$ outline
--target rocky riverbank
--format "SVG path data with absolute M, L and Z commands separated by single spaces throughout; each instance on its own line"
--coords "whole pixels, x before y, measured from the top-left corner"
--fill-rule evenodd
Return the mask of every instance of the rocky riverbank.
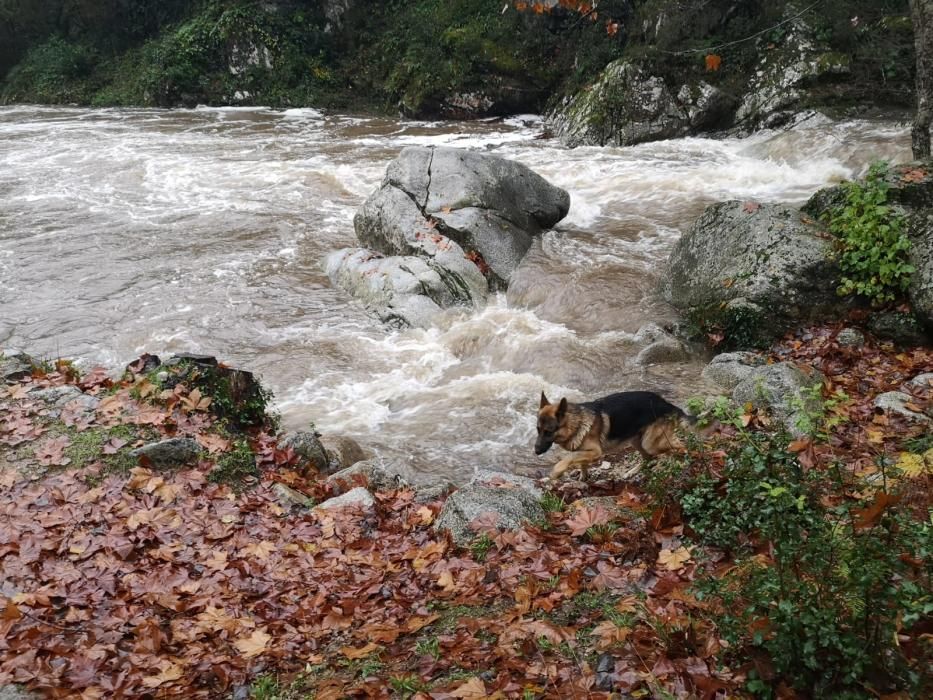
M 564 697 L 580 691 L 607 698 L 610 692 L 739 693 L 761 682 L 814 689 L 846 687 L 848 675 L 794 669 L 779 646 L 831 628 L 845 639 L 858 634 L 863 614 L 886 629 L 897 621 L 897 661 L 876 688 L 918 688 L 924 684 L 923 602 L 926 507 L 933 475 L 931 349 L 899 348 L 838 324 L 793 332 L 765 353 L 718 356 L 706 371 L 736 401 L 705 399 L 692 407 L 717 420 L 704 442 L 691 442 L 688 453 L 644 468 L 632 454 L 593 471 L 590 484 L 567 479 L 548 492 L 529 479 L 479 470 L 467 485 L 416 484 L 354 443 L 313 433 L 278 435 L 266 393 L 250 374 L 203 356 L 141 357 L 118 376 L 99 368 L 81 375 L 68 361 L 40 362 L 19 353 L 0 360 L 0 513 L 4 648 L 0 682 L 19 684 L 21 697 L 58 692 L 199 697 L 390 697 Z M 834 610 L 819 628 L 794 631 L 774 616 L 770 637 L 745 636 L 710 585 L 740 585 L 750 610 L 771 599 L 741 574 L 761 558 L 783 562 L 790 535 L 771 530 L 770 513 L 792 530 L 798 520 L 816 539 L 822 525 L 854 518 L 849 557 L 884 540 L 893 558 L 870 561 L 902 582 L 899 603 L 861 611 Z M 830 611 L 816 595 L 855 596 L 865 581 L 843 578 L 823 582 L 824 592 L 799 590 L 782 598 L 791 610 Z M 821 669 L 838 669 L 846 647 L 828 646 L 813 653 Z M 876 674 L 889 658 L 860 651 L 863 662 Z
M 254 105 L 350 109 L 427 118 L 479 118 L 527 112 L 551 112 L 553 131 L 569 144 L 627 144 L 735 127 L 742 130 L 783 125 L 799 111 L 814 108 L 855 115 L 871 109 L 913 109 L 914 59 L 907 0 L 805 3 L 794 0 L 737 3 L 724 0 L 696 4 L 667 0 L 642 3 L 602 2 L 598 13 L 577 12 L 558 2 L 505 3 L 494 0 L 467 2 L 418 1 L 391 5 L 343 0 L 310 5 L 284 0 L 261 2 L 111 3 L 92 7 L 13 1 L 0 23 L 0 98 L 4 102 L 137 106 Z

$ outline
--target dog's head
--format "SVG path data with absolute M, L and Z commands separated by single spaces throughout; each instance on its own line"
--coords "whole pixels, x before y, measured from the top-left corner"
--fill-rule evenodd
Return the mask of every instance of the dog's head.
M 566 418 L 567 404 L 566 398 L 562 398 L 559 403 L 550 403 L 542 391 L 537 420 L 537 438 L 534 449 L 536 455 L 542 455 L 551 447 L 555 440 L 556 435 L 560 432 Z

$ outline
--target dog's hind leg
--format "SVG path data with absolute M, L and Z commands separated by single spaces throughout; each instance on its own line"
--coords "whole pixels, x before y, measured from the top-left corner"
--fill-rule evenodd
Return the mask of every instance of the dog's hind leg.
M 638 447 L 643 456 L 647 459 L 674 450 L 681 449 L 683 445 L 675 433 L 673 424 L 669 421 L 663 419 L 647 427 L 640 437 Z

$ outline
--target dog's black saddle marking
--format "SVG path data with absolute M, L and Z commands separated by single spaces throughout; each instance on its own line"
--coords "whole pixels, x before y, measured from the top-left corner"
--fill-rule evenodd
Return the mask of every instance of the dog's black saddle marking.
M 609 440 L 618 441 L 626 440 L 633 437 L 659 419 L 673 413 L 682 415 L 683 411 L 657 394 L 647 391 L 634 391 L 611 394 L 591 402 L 582 403 L 581 406 L 596 413 L 604 413 L 610 418 Z

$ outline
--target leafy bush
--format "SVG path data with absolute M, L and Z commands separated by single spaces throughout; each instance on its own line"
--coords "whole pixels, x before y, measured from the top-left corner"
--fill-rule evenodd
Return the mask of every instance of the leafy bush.
M 906 235 L 903 217 L 888 205 L 887 164 L 880 162 L 872 165 L 864 182 L 850 182 L 843 185 L 847 202 L 827 213 L 830 230 L 838 241 L 838 257 L 843 277 L 837 291 L 841 295 L 857 294 L 875 304 L 894 301 L 903 295 L 909 286 L 914 267 L 908 262 L 909 240 Z
M 864 697 L 865 689 L 918 691 L 923 680 L 921 669 L 910 665 L 896 638 L 899 631 L 928 620 L 933 610 L 932 577 L 933 526 L 896 510 L 897 497 L 878 490 L 871 505 L 837 497 L 847 491 L 842 464 L 832 471 L 804 470 L 789 445 L 789 437 L 739 429 L 720 451 L 697 451 L 679 464 L 679 473 L 670 463 L 662 468 L 682 508 L 686 524 L 698 541 L 735 552 L 735 562 L 729 573 L 709 571 L 697 581 L 698 596 L 715 602 L 720 632 L 729 643 L 733 659 L 762 658 L 767 677 L 751 677 L 748 689 L 767 697 L 779 677 L 813 697 Z M 813 439 L 825 434 L 825 425 L 817 425 Z

